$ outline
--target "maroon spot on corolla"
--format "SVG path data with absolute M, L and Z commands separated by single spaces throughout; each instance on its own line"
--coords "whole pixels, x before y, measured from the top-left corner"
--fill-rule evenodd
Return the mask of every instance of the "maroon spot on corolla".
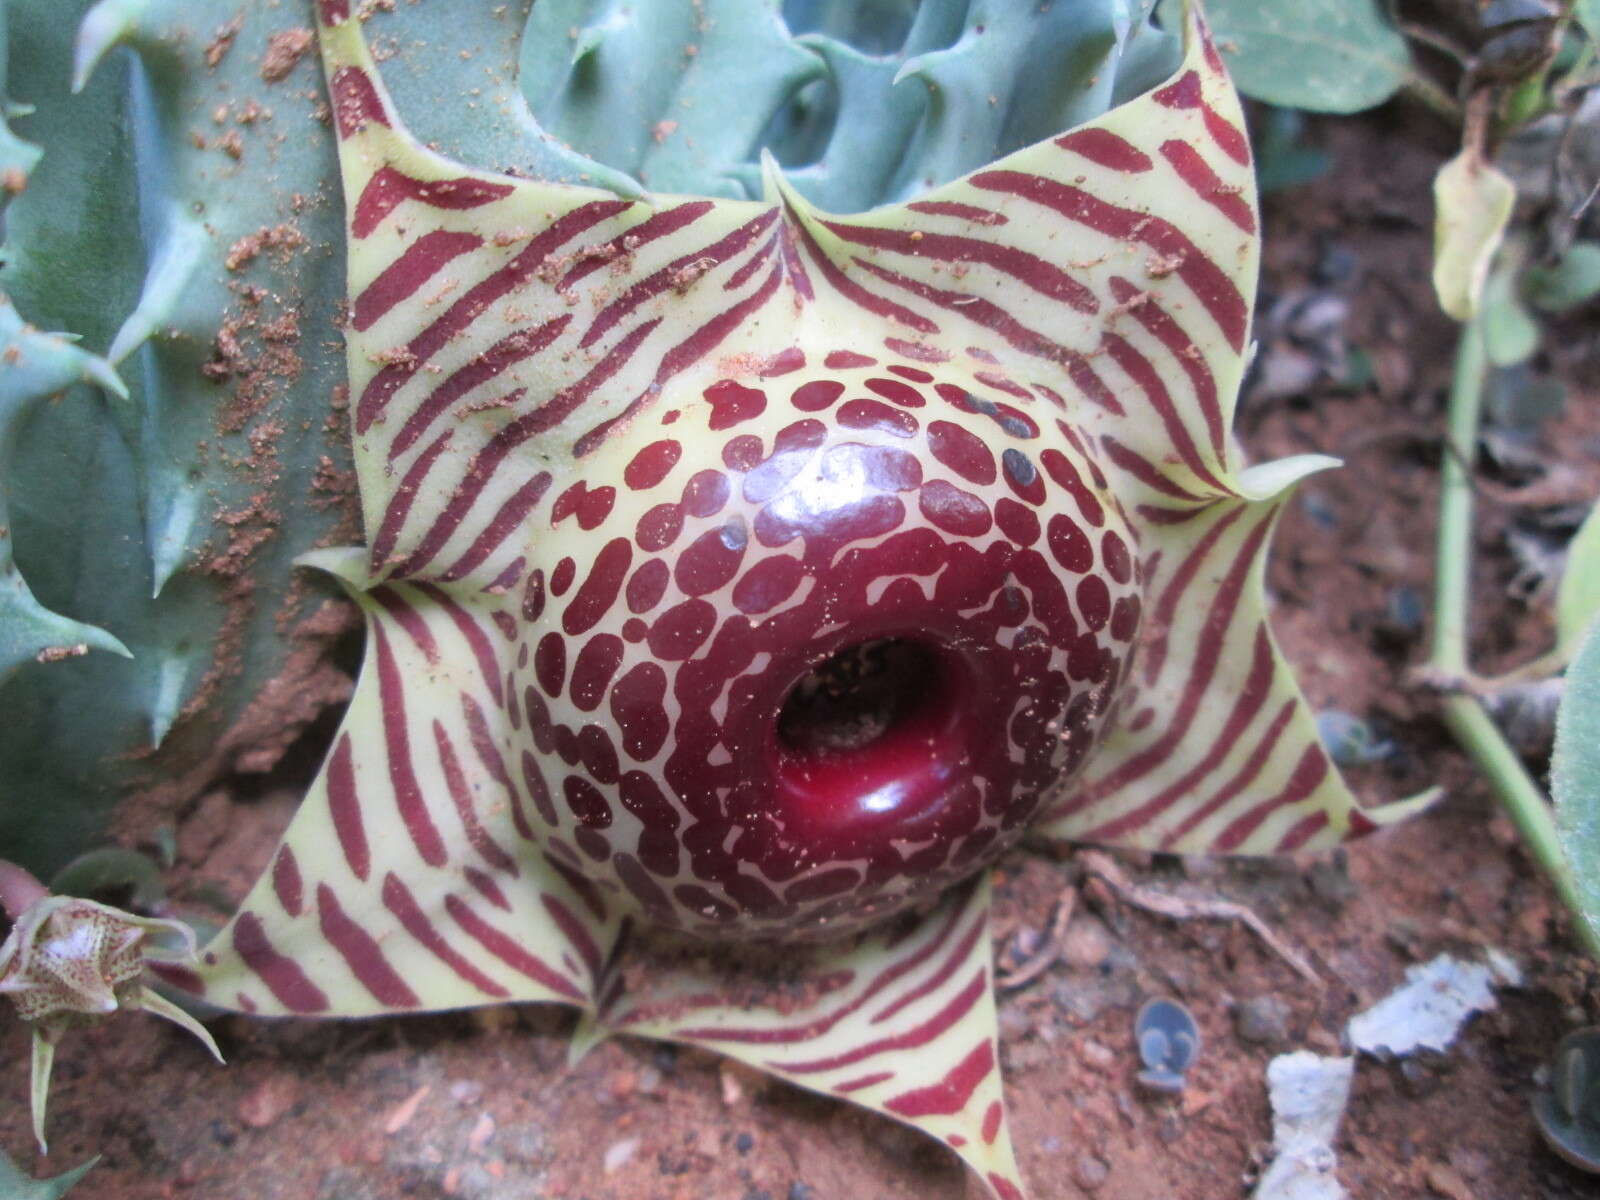
M 743 472 L 750 471 L 763 461 L 763 442 L 759 436 L 752 434 L 735 436 L 725 444 L 722 453 L 722 460 L 725 466 L 732 470 Z
M 915 360 L 932 363 L 943 363 L 949 361 L 951 355 L 936 347 L 892 337 L 886 337 L 883 344 L 890 351 Z M 890 371 L 903 372 L 910 369 L 902 367 L 889 367 Z
M 723 508 L 730 496 L 730 488 L 726 473 L 717 470 L 707 469 L 696 473 L 687 483 L 680 501 L 683 511 L 690 516 L 703 519 L 713 516 Z
M 768 359 L 759 372 L 763 378 L 777 377 L 803 368 L 806 364 L 806 354 L 798 347 L 789 347 Z
M 1037 515 L 1030 509 L 1007 497 L 1003 497 L 996 501 L 994 512 L 996 522 L 1003 534 L 1012 542 L 1020 546 L 1032 546 L 1040 536 L 1041 528 Z
M 547 703 L 542 695 L 531 686 L 524 689 L 523 697 L 530 733 L 540 753 L 547 755 L 553 752 L 555 747 L 554 727 Z
M 1097 632 L 1105 628 L 1111 618 L 1112 604 L 1109 589 L 1104 579 L 1099 574 L 1087 574 L 1078 581 L 1075 593 L 1080 614 L 1090 630 Z
M 1091 489 L 1085 485 L 1079 472 L 1069 459 L 1058 450 L 1051 448 L 1041 453 L 1041 461 L 1052 479 L 1071 494 L 1084 518 L 1093 526 L 1098 527 L 1104 523 L 1104 509 L 1099 499 Z
M 716 626 L 718 618 L 716 609 L 709 602 L 696 598 L 682 602 L 668 610 L 652 624 L 648 640 L 649 647 L 657 658 L 668 661 L 680 661 L 689 657 L 700 647 Z
M 611 861 L 621 883 L 648 914 L 659 921 L 671 922 L 675 916 L 675 910 L 669 897 L 633 856 L 626 853 L 617 853 Z
M 625 621 L 622 630 L 622 636 L 625 641 L 631 644 L 636 644 L 644 640 L 648 634 L 648 624 L 635 616 Z
M 1038 437 L 1040 432 L 1038 425 L 1031 417 L 1010 405 L 996 402 L 993 418 L 1000 426 L 1003 431 L 1013 437 L 1021 439 L 1033 439 Z
M 545 578 L 543 569 L 535 569 L 529 576 L 524 586 L 521 610 L 524 619 L 530 622 L 537 621 L 543 613 L 546 601 Z
M 576 561 L 570 557 L 563 557 L 557 564 L 551 575 L 549 589 L 550 593 L 558 598 L 565 595 L 574 581 L 576 574 Z
M 734 606 L 744 613 L 754 615 L 768 611 L 787 600 L 794 592 L 805 575 L 798 559 L 785 555 L 772 555 L 761 559 L 745 572 L 734 587 L 732 598 Z
M 814 412 L 826 410 L 843 394 L 845 387 L 844 383 L 834 380 L 813 380 L 798 387 L 791 395 L 790 402 L 793 407 L 803 412 Z
M 596 829 L 609 827 L 614 819 L 610 806 L 601 792 L 585 779 L 577 775 L 567 775 L 563 784 L 563 792 L 569 809 L 582 826 Z
M 836 504 L 830 496 L 820 501 L 812 494 L 798 496 L 787 492 L 760 511 L 753 526 L 757 538 L 765 547 L 778 548 L 804 534 L 807 558 L 828 562 L 839 549 L 853 541 L 880 537 L 899 526 L 905 519 L 905 506 L 893 496 L 875 495 L 862 498 L 856 493 Z M 825 456 L 821 476 L 824 481 L 849 480 L 866 471 L 862 451 L 870 448 L 848 445 L 833 447 Z
M 583 853 L 596 862 L 605 863 L 612 855 L 612 847 L 606 836 L 598 831 L 585 826 L 581 826 L 574 831 L 574 840 Z
M 735 874 L 723 883 L 726 894 L 746 912 L 765 918 L 774 918 L 788 915 L 793 908 L 785 903 L 764 883 L 749 874 Z
M 784 899 L 791 904 L 809 903 L 846 893 L 858 886 L 861 880 L 861 873 L 854 868 L 838 867 L 813 875 L 804 877 L 788 885 L 784 892 Z
M 624 483 L 630 490 L 641 491 L 653 488 L 661 483 L 683 455 L 681 443 L 673 439 L 661 439 L 650 444 L 638 452 L 624 469 L 623 476 Z
M 615 501 L 616 489 L 608 485 L 592 490 L 588 489 L 586 481 L 581 480 L 568 487 L 556 500 L 552 508 L 551 521 L 553 527 L 570 517 L 576 515 L 580 529 L 588 531 L 598 527 L 610 513 Z
M 1131 640 L 1137 630 L 1141 606 L 1140 599 L 1136 596 L 1120 596 L 1114 606 L 1110 626 L 1110 632 L 1115 639 L 1126 642 Z
M 982 485 L 992 484 L 997 476 L 994 454 L 982 440 L 960 425 L 941 420 L 930 423 L 927 433 L 929 448 L 934 458 L 970 482 Z
M 766 408 L 766 395 L 762 390 L 746 387 L 733 380 L 722 380 L 708 388 L 702 393 L 711 406 L 709 429 L 714 432 L 728 429 L 760 415 Z
M 656 662 L 643 662 L 634 666 L 619 679 L 609 695 L 609 707 L 622 738 L 623 749 L 634 760 L 645 763 L 658 754 L 671 730 L 664 704 L 667 682 L 666 671 Z
M 553 735 L 556 754 L 569 766 L 575 766 L 579 760 L 579 755 L 576 734 L 574 730 L 565 724 L 558 723 L 554 726 Z
M 937 527 L 957 537 L 977 537 L 989 531 L 992 521 L 988 506 L 978 497 L 943 480 L 933 480 L 924 485 L 920 493 L 919 504 L 923 516 Z
M 830 352 L 824 360 L 824 367 L 835 370 L 870 367 L 876 364 L 877 360 L 870 356 L 852 351 L 841 350 Z
M 1131 556 L 1125 541 L 1115 530 L 1107 530 L 1102 537 L 1102 558 L 1107 572 L 1117 584 L 1126 584 L 1132 576 L 1132 563 Z
M 632 545 L 628 539 L 619 537 L 611 540 L 598 553 L 588 574 L 562 615 L 562 627 L 570 635 L 577 635 L 593 627 L 613 604 L 622 586 L 632 555 Z
M 624 647 L 620 638 L 613 634 L 601 633 L 590 638 L 579 652 L 573 667 L 570 693 L 573 703 L 580 711 L 591 712 L 599 706 L 624 655 Z
M 578 737 L 580 760 L 592 779 L 603 785 L 614 785 L 619 779 L 619 765 L 616 750 L 605 728 L 596 724 L 587 724 L 579 732 Z
M 887 367 L 888 372 L 915 383 L 931 383 L 934 377 L 931 373 L 923 369 L 900 364 Z
M 673 503 L 664 503 L 652 507 L 641 516 L 635 527 L 634 539 L 642 551 L 653 552 L 664 550 L 671 546 L 682 531 L 683 515 L 681 506 Z
M 892 407 L 880 401 L 869 399 L 855 399 L 843 405 L 835 418 L 841 426 L 856 430 L 881 432 L 895 437 L 906 438 L 914 436 L 920 426 L 916 418 L 902 409 Z
M 680 591 L 689 596 L 702 596 L 719 590 L 735 577 L 743 559 L 748 538 L 743 521 L 739 520 L 705 531 L 691 543 L 680 556 L 674 569 L 674 579 Z
M 1092 543 L 1079 525 L 1063 512 L 1050 517 L 1047 528 L 1049 546 L 1057 562 L 1066 570 L 1081 574 L 1089 571 L 1094 567 L 1095 555 Z
M 867 389 L 899 405 L 909 408 L 919 408 L 924 406 L 926 401 L 920 390 L 900 380 L 880 377 L 874 377 L 864 382 Z
M 788 424 L 775 435 L 772 455 L 749 471 L 743 482 L 742 492 L 746 502 L 760 505 L 779 492 L 804 468 L 827 437 L 827 427 L 819 420 L 808 418 Z
M 1002 454 L 1005 481 L 1014 494 L 1031 505 L 1040 506 L 1045 502 L 1046 490 L 1043 478 L 1026 453 L 1015 448 L 1009 448 Z
M 534 657 L 535 674 L 541 687 L 547 695 L 553 698 L 561 694 L 565 681 L 566 655 L 566 638 L 559 632 L 551 631 L 540 639 Z
M 1074 639 L 1068 652 L 1067 673 L 1072 680 L 1080 682 L 1092 679 L 1102 670 L 1102 656 L 1097 637 L 1091 632 L 1084 632 Z
M 547 824 L 554 826 L 558 824 L 559 818 L 551 798 L 548 786 L 534 756 L 525 749 L 521 755 L 521 768 L 524 784 L 537 812 Z
M 628 581 L 625 592 L 626 601 L 631 613 L 645 613 L 654 608 L 664 594 L 671 572 L 663 559 L 652 558 L 639 566 Z

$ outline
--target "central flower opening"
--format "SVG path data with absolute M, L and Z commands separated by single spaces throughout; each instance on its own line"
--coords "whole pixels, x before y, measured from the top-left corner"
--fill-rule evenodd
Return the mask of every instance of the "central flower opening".
M 925 837 L 951 794 L 959 772 L 969 762 L 971 725 L 975 704 L 970 671 L 959 656 L 944 646 L 912 637 L 880 637 L 847 645 L 810 669 L 790 689 L 777 716 L 773 736 L 776 781 L 787 819 L 803 828 L 794 831 L 814 838 Z

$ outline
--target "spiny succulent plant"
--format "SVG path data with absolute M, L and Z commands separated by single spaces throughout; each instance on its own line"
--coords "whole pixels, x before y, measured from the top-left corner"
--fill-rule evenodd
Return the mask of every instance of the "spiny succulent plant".
M 998 1197 L 1022 1196 L 1000 1098 L 984 868 L 1026 833 L 1170 850 L 1266 853 L 1328 846 L 1405 814 L 1405 804 L 1361 811 L 1329 762 L 1263 618 L 1262 569 L 1270 531 L 1294 481 L 1330 462 L 1315 455 L 1247 468 L 1228 431 L 1249 334 L 1259 240 L 1249 155 L 1236 96 L 1195 11 L 1185 17 L 1183 61 L 1168 81 L 1106 114 L 906 201 L 850 217 L 821 212 L 767 163 L 761 200 L 637 194 L 505 175 L 446 158 L 411 135 L 347 0 L 319 0 L 317 13 L 346 209 L 350 410 L 367 545 L 309 556 L 342 579 L 366 616 L 369 636 L 359 687 L 325 764 L 264 877 L 194 970 L 154 966 L 169 983 L 241 1012 L 356 1015 L 540 999 L 580 1009 L 579 1045 L 621 1031 L 699 1044 L 914 1125 L 954 1147 Z

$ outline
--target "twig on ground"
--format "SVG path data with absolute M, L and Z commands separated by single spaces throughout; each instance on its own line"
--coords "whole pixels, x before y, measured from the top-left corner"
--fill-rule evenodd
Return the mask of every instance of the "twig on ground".
M 1320 987 L 1323 979 L 1301 954 L 1281 938 L 1250 908 L 1240 903 L 1219 899 L 1194 899 L 1178 897 L 1131 881 L 1111 858 L 1101 851 L 1085 850 L 1077 857 L 1087 874 L 1102 881 L 1124 901 L 1137 907 L 1175 920 L 1212 919 L 1237 921 L 1245 925 L 1270 949 L 1307 980 Z
M 1070 886 L 1061 892 L 1054 909 L 1048 931 L 1032 954 L 1013 968 L 996 972 L 996 987 L 1003 991 L 1014 990 L 1030 983 L 1056 962 L 1062 953 L 1065 933 L 1076 906 L 1077 890 Z

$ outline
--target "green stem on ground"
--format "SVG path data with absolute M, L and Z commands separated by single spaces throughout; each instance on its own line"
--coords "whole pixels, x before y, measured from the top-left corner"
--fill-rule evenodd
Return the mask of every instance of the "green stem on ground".
M 1447 443 L 1442 461 L 1433 632 L 1429 669 L 1442 678 L 1463 677 L 1469 673 L 1467 644 L 1472 542 L 1473 493 L 1470 478 L 1489 367 L 1481 323 L 1472 319 L 1461 328 L 1449 401 Z M 1591 956 L 1600 959 L 1600 940 L 1583 917 L 1575 879 L 1561 845 L 1550 804 L 1476 696 L 1452 693 L 1441 700 L 1445 720 L 1453 735 L 1493 786 L 1500 803 L 1520 835 L 1527 852 L 1542 869 L 1573 916 L 1573 932 Z

